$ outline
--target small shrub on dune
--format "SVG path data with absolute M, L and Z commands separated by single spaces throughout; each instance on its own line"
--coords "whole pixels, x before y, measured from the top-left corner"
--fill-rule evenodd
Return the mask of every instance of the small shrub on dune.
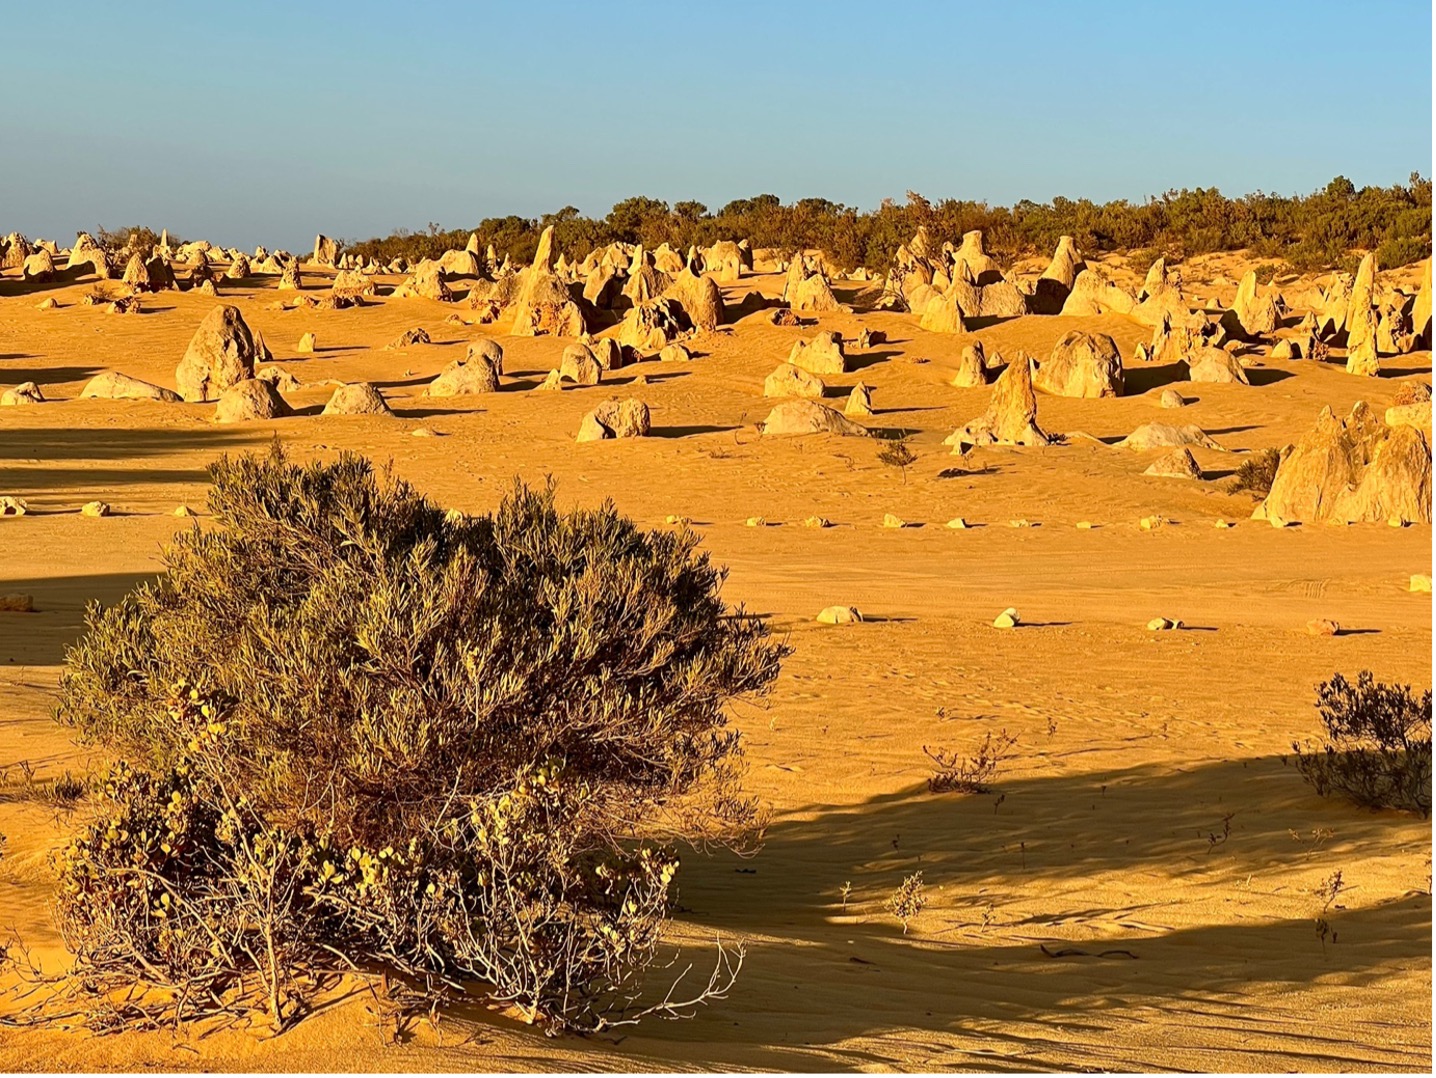
M 1361 671 L 1354 686 L 1339 673 L 1317 687 L 1317 705 L 1326 733 L 1323 744 L 1312 748 L 1294 744 L 1296 768 L 1321 796 L 1339 792 L 1361 805 L 1377 808 L 1395 808 L 1430 815 L 1432 774 L 1432 696 L 1429 689 L 1418 698 L 1409 687 L 1376 682 L 1370 671 Z
M 1269 494 L 1282 459 L 1280 449 L 1268 448 L 1245 459 L 1239 466 L 1228 487 L 1228 492 L 1234 494 L 1248 490 L 1256 499 L 1264 498 Z
M 727 608 L 718 595 L 723 578 L 687 531 L 644 532 L 609 507 L 560 513 L 551 494 L 514 486 L 492 516 L 450 518 L 402 482 L 379 479 L 361 457 L 299 467 L 275 448 L 268 457 L 226 458 L 211 468 L 213 528 L 186 532 L 166 551 L 164 574 L 106 610 L 92 608 L 62 680 L 59 717 L 120 757 L 100 791 L 98 816 L 62 857 L 60 919 L 86 982 L 100 993 L 129 980 L 171 988 L 168 1015 L 191 1017 L 258 986 L 276 1028 L 302 1013 L 314 971 L 376 966 L 410 976 L 431 997 L 470 983 L 552 1029 L 594 1029 L 646 1013 L 641 988 L 672 906 L 677 842 L 741 844 L 757 833 L 758 809 L 739 789 L 740 743 L 726 716 L 729 703 L 765 692 L 787 651 L 758 620 Z M 686 1003 L 722 996 L 742 957 L 721 948 L 713 976 Z M 656 1005 L 667 1014 L 684 1009 L 681 991 Z

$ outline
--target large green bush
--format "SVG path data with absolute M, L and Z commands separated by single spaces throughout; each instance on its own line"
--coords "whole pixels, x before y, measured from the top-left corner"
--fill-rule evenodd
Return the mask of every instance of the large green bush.
M 555 250 L 575 260 L 612 241 L 671 246 L 680 251 L 724 239 L 747 239 L 754 248 L 821 249 L 838 266 L 886 269 L 900 244 L 908 242 L 921 225 L 934 243 L 958 242 L 965 231 L 983 229 L 989 250 L 1001 259 L 1050 254 L 1061 236 L 1072 235 L 1085 253 L 1146 249 L 1175 260 L 1207 252 L 1249 249 L 1262 259 L 1281 260 L 1302 271 L 1342 266 L 1353 249 L 1380 250 L 1379 265 L 1390 269 L 1425 257 L 1431 253 L 1431 181 L 1414 172 L 1405 184 L 1359 188 L 1341 176 L 1311 194 L 1285 196 L 1259 192 L 1232 198 L 1214 188 L 1173 190 L 1136 202 L 1121 199 L 1103 203 L 1057 196 L 1049 204 L 1024 200 L 1008 207 L 952 197 L 934 202 L 912 191 L 903 203 L 890 199 L 868 212 L 820 198 L 804 198 L 787 205 L 771 193 L 732 201 L 712 213 L 698 202 L 669 203 L 642 196 L 621 200 L 602 218 L 585 217 L 573 206 L 534 220 L 511 215 L 482 221 L 475 228 L 480 241 L 520 264 L 532 260 L 542 228 L 553 225 Z M 468 229 L 446 231 L 432 223 L 426 233 L 399 231 L 389 236 L 348 242 L 345 247 L 365 258 L 438 257 L 444 250 L 465 245 Z
M 306 969 L 381 963 L 429 985 L 472 983 L 555 1027 L 593 1027 L 643 1009 L 638 982 L 654 955 L 672 901 L 673 841 L 741 843 L 754 833 L 759 813 L 738 791 L 739 739 L 725 717 L 729 703 L 767 690 L 786 651 L 757 619 L 727 609 L 719 595 L 722 578 L 687 531 L 644 532 L 609 507 L 560 513 L 551 494 L 515 486 L 491 517 L 448 516 L 402 482 L 379 479 L 361 457 L 299 467 L 275 448 L 268 457 L 225 458 L 212 468 L 212 527 L 191 529 L 167 548 L 164 574 L 106 610 L 92 609 L 62 679 L 59 717 L 121 758 L 106 784 L 99 815 L 63 857 L 61 919 L 84 972 L 99 986 L 128 977 L 180 987 L 179 1000 L 210 1000 L 259 982 L 276 1025 L 302 1010 Z M 707 989 L 720 994 L 732 971 L 728 956 Z

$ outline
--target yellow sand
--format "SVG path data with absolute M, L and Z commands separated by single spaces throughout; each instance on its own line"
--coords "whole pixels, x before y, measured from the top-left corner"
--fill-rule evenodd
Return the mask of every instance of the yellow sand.
M 392 466 L 443 505 L 486 511 L 515 473 L 533 483 L 553 475 L 565 505 L 611 499 L 642 523 L 687 516 L 731 575 L 724 594 L 769 617 L 796 647 L 767 709 L 740 709 L 753 790 L 771 803 L 775 824 L 757 858 L 685 856 L 674 940 L 700 962 L 713 937 L 747 940 L 748 958 L 732 996 L 685 1023 L 656 1022 L 594 1038 L 553 1038 L 477 1007 L 411 1028 L 398 1044 L 376 1026 L 371 996 L 356 986 L 276 1040 L 241 1028 L 119 1035 L 0 1028 L 0 1070 L 1023 1069 L 1428 1070 L 1431 1063 L 1430 823 L 1317 797 L 1283 761 L 1293 740 L 1316 734 L 1313 685 L 1336 670 L 1430 686 L 1431 597 L 1407 592 L 1410 574 L 1431 572 L 1431 528 L 1305 526 L 1283 530 L 1248 520 L 1253 500 L 1223 490 L 1241 455 L 1195 449 L 1204 482 L 1143 477 L 1152 457 L 1077 437 L 1061 448 L 976 450 L 965 465 L 940 442 L 983 410 L 988 392 L 945 384 L 969 336 L 927 335 L 908 314 L 822 315 L 820 328 L 887 333 L 850 376 L 828 379 L 836 406 L 859 379 L 874 388 L 872 427 L 910 429 L 918 462 L 903 475 L 876 462 L 877 442 L 834 438 L 760 439 L 761 381 L 813 327 L 779 330 L 756 315 L 696 343 L 697 361 L 626 368 L 598 388 L 531 394 L 567 341 L 502 337 L 509 375 L 498 395 L 428 401 L 422 386 L 487 328 L 444 325 L 457 306 L 387 298 L 348 312 L 270 311 L 274 287 L 219 288 L 299 379 L 373 380 L 399 418 L 316 418 L 331 388 L 309 387 L 289 397 L 308 416 L 216 428 L 210 406 L 67 400 L 104 367 L 165 385 L 212 298 L 165 292 L 128 317 L 77 304 L 89 284 L 30 289 L 8 275 L 0 285 L 0 386 L 34 379 L 56 403 L 0 410 L 0 493 L 26 497 L 33 515 L 0 521 L 0 593 L 32 593 L 36 614 L 0 613 L 0 768 L 28 759 L 43 779 L 86 760 L 47 717 L 65 646 L 76 638 L 85 602 L 112 600 L 156 567 L 159 544 L 192 522 L 171 515 L 179 503 L 203 508 L 206 464 L 221 452 L 261 448 L 276 434 L 301 458 L 355 448 Z M 1112 333 L 1128 360 L 1129 397 L 1093 402 L 1040 397 L 1040 425 L 1110 441 L 1149 421 L 1196 423 L 1231 450 L 1294 442 L 1327 403 L 1342 413 L 1358 398 L 1384 410 L 1404 376 L 1429 380 L 1429 352 L 1385 362 L 1393 376 L 1369 381 L 1305 362 L 1261 360 L 1250 386 L 1179 385 L 1193 405 L 1167 412 L 1155 400 L 1172 370 L 1129 364 L 1150 330 L 1124 318 L 1028 317 L 981 330 L 988 353 L 1022 347 L 1041 359 L 1073 327 Z M 79 821 L 0 792 L 0 935 L 14 930 L 50 970 L 64 957 L 46 906 L 54 883 L 46 858 Z M 962 750 L 1002 728 L 1018 739 L 993 796 L 929 795 L 924 744 Z M 639 396 L 652 407 L 654 438 L 575 445 L 580 417 L 610 394 Z M 1231 255 L 1184 266 L 1189 293 L 1231 297 L 1243 262 Z M 931 902 L 906 934 L 881 904 L 903 877 L 922 869 Z M 1347 886 L 1319 939 L 1317 886 L 1339 870 Z M 829 604 L 856 605 L 867 622 L 833 628 L 812 620 Z M 382 346 L 416 324 L 437 342 L 397 353 Z M 1313 638 L 1304 625 L 1320 616 L 1357 633 Z M 731 302 L 753 287 L 777 295 L 781 276 L 726 287 Z M 77 511 L 94 498 L 112 503 L 116 516 L 92 520 Z M 1024 624 L 1003 632 L 990 623 L 1010 605 Z M 319 350 L 300 359 L 293 349 L 304 332 L 317 334 Z M 1147 632 L 1156 616 L 1183 620 L 1185 631 Z M 824 531 L 800 526 L 814 514 L 835 523 Z M 886 513 L 922 527 L 881 528 Z M 63 309 L 33 309 L 49 293 Z

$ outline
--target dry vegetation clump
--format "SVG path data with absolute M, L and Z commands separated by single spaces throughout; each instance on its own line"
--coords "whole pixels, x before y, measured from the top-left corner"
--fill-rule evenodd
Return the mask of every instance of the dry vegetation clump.
M 1296 768 L 1322 797 L 1337 791 L 1361 805 L 1418 812 L 1428 817 L 1431 810 L 1432 757 L 1432 695 L 1429 689 L 1418 698 L 1408 686 L 1376 682 L 1371 671 L 1361 671 L 1354 686 L 1339 673 L 1317 687 L 1317 705 L 1325 730 L 1324 742 L 1317 747 L 1294 744 Z
M 927 904 L 922 871 L 918 871 L 903 880 L 886 901 L 885 908 L 902 923 L 904 935 L 908 932 L 909 923 L 920 914 Z
M 927 781 L 930 792 L 987 793 L 1003 762 L 1009 757 L 1017 739 L 1004 729 L 996 734 L 988 731 L 975 751 L 969 757 L 948 749 L 924 746 L 924 751 L 937 767 Z
M 165 573 L 107 609 L 92 607 L 62 679 L 58 717 L 118 758 L 98 791 L 96 815 L 60 858 L 59 922 L 76 957 L 72 990 L 100 997 L 124 986 L 164 990 L 131 995 L 122 1021 L 172 1020 L 260 1005 L 277 1029 L 301 1016 L 319 973 L 356 968 L 402 974 L 431 1004 L 472 986 L 552 1030 L 597 1028 L 722 997 L 743 955 L 722 947 L 708 983 L 651 998 L 641 990 L 674 901 L 675 843 L 744 845 L 758 832 L 759 809 L 739 791 L 740 743 L 725 717 L 730 702 L 764 693 L 787 652 L 759 620 L 724 606 L 721 580 L 689 530 L 644 532 L 611 507 L 559 512 L 552 493 L 514 485 L 492 516 L 451 516 L 356 455 L 299 467 L 275 447 L 269 455 L 225 458 L 211 468 L 213 527 L 182 534 L 165 552 Z
M 1242 461 L 1228 486 L 1228 492 L 1232 494 L 1248 491 L 1258 500 L 1265 498 L 1270 492 L 1282 459 L 1281 450 L 1274 448 L 1268 448 L 1257 453 Z

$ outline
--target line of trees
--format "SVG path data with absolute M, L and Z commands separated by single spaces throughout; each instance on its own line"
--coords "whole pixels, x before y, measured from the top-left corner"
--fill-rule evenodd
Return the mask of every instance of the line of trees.
M 513 216 L 485 219 L 472 228 L 446 229 L 432 222 L 425 231 L 398 230 L 389 236 L 346 242 L 345 248 L 367 259 L 438 257 L 446 250 L 464 246 L 471 232 L 518 264 L 532 259 L 542 229 L 554 225 L 556 250 L 575 260 L 614 240 L 680 249 L 724 239 L 748 239 L 755 248 L 821 249 L 834 264 L 883 269 L 921 224 L 937 242 L 957 241 L 966 230 L 983 229 L 989 251 L 1003 261 L 1052 251 L 1061 235 L 1073 235 L 1082 251 L 1147 250 L 1176 262 L 1200 253 L 1245 249 L 1262 258 L 1280 259 L 1300 271 L 1347 265 L 1352 250 L 1376 250 L 1380 265 L 1389 268 L 1420 260 L 1431 253 L 1431 180 L 1413 172 L 1405 185 L 1357 187 L 1340 175 L 1311 195 L 1284 196 L 1258 192 L 1231 199 L 1214 188 L 1173 191 L 1135 203 L 1123 199 L 1104 203 L 1060 197 L 1041 204 L 1025 200 L 1008 207 L 951 198 L 935 202 L 909 191 L 903 204 L 889 198 L 871 212 L 813 197 L 786 204 L 771 193 L 733 201 L 714 212 L 697 201 L 666 202 L 641 196 L 621 200 L 602 218 L 586 217 L 572 205 L 535 219 Z

